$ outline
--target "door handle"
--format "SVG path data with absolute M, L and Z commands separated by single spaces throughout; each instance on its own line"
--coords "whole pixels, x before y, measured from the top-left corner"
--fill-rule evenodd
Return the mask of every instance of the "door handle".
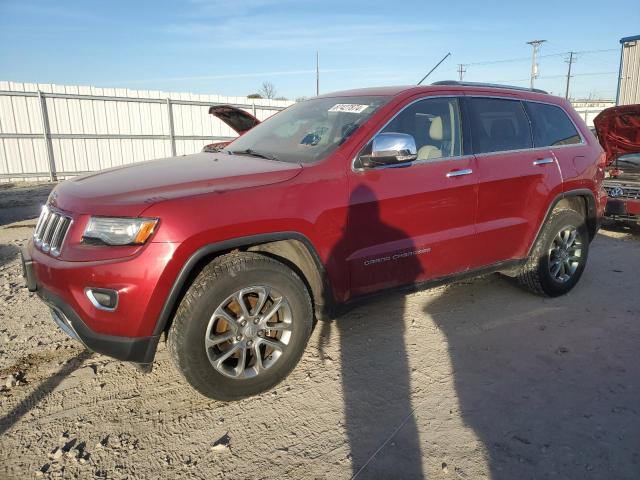
M 458 170 L 454 170 L 447 173 L 446 176 L 448 178 L 461 176 L 468 175 L 472 174 L 474 172 L 470 169 L 462 169 Z
M 548 157 L 546 158 L 538 159 L 532 162 L 534 166 L 540 165 L 549 164 L 554 162 L 553 158 Z

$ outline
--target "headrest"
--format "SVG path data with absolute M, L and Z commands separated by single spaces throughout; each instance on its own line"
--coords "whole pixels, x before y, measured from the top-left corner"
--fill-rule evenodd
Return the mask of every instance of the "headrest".
M 441 116 L 436 116 L 431 119 L 429 130 L 429 135 L 432 140 L 438 141 L 442 141 L 443 137 L 443 124 Z

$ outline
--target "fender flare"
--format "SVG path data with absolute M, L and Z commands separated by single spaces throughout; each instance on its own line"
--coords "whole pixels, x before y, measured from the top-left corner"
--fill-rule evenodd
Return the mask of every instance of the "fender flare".
M 596 200 L 593 192 L 589 188 L 572 190 L 558 194 L 550 204 L 535 236 L 534 240 L 530 246 L 527 253 L 527 257 L 530 255 L 538 240 L 544 226 L 556 205 L 563 199 L 574 197 L 584 197 L 587 199 L 586 204 L 586 209 L 587 225 L 589 232 L 591 241 L 595 236 L 600 225 L 597 216 Z
M 246 248 L 267 243 L 286 240 L 293 240 L 300 241 L 308 250 L 323 281 L 329 296 L 331 291 L 329 287 L 326 271 L 312 242 L 303 234 L 293 231 L 284 231 L 240 237 L 204 245 L 194 252 L 182 266 L 179 273 L 174 281 L 154 327 L 153 335 L 161 335 L 165 329 L 175 308 L 186 283 L 195 268 L 202 259 L 212 254 L 223 252 L 239 248 Z

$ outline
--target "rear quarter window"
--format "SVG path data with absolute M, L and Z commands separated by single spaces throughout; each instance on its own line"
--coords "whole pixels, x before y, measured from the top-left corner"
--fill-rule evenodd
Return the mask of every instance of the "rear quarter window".
M 476 154 L 533 148 L 529 122 L 520 100 L 473 97 L 469 99 L 469 104 L 473 150 Z
M 564 110 L 558 106 L 542 103 L 525 101 L 525 106 L 528 114 L 531 120 L 535 147 L 543 147 L 567 145 L 578 144 L 582 142 L 581 138 L 576 128 Z

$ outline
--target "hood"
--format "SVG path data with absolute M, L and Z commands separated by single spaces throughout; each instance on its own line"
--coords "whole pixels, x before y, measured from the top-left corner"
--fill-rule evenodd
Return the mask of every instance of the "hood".
M 209 113 L 222 121 L 239 134 L 241 135 L 261 122 L 252 115 L 242 109 L 229 105 L 216 105 L 209 108 Z
M 243 134 L 260 123 L 260 121 L 252 115 L 242 109 L 229 105 L 216 105 L 209 108 L 209 113 L 222 121 L 241 136 Z M 205 145 L 202 152 L 217 152 L 230 144 L 232 140 L 221 141 Z
M 152 204 L 166 200 L 208 193 L 219 193 L 282 182 L 295 177 L 302 169 L 301 165 L 247 156 L 205 153 L 196 154 L 150 161 L 115 168 L 77 177 L 62 183 L 51 193 L 49 200 L 53 206 L 72 213 L 100 215 L 127 216 L 137 216 Z
M 606 153 L 607 159 L 607 164 L 610 164 L 621 156 L 631 154 L 636 154 L 640 153 L 640 105 L 626 105 L 622 106 L 612 107 L 604 110 L 594 119 L 594 123 L 599 141 Z

